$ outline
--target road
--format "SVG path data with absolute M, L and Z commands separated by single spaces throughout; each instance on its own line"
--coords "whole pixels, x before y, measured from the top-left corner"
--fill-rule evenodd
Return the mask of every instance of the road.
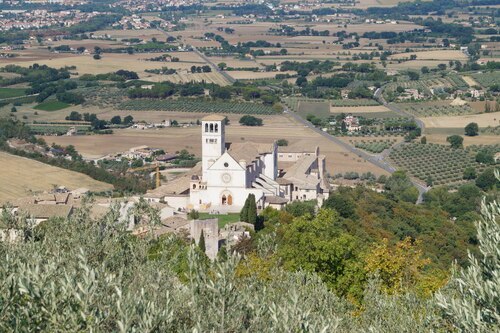
M 223 71 L 205 55 L 201 52 L 195 47 L 194 46 L 190 46 L 190 48 L 212 68 L 212 70 L 218 73 L 224 77 L 228 82 L 232 84 L 236 82 L 236 80 L 227 73 L 228 72 Z M 161 32 L 167 36 L 167 37 L 171 37 L 175 38 L 175 36 L 174 36 L 165 30 L 160 28 L 156 29 Z
M 308 127 L 313 131 L 319 134 L 327 139 L 332 142 L 342 147 L 351 153 L 355 154 L 376 166 L 390 173 L 392 173 L 397 170 L 397 169 L 384 160 L 384 154 L 377 155 L 373 155 L 369 154 L 364 151 L 360 150 L 345 142 L 336 137 L 329 134 L 316 127 L 311 123 L 304 119 L 294 112 L 289 111 L 289 110 L 286 106 L 284 112 L 297 121 Z M 428 188 L 419 183 L 412 179 L 411 180 L 413 184 L 419 191 L 419 196 L 417 202 L 418 205 L 423 202 L 423 194 L 427 192 Z

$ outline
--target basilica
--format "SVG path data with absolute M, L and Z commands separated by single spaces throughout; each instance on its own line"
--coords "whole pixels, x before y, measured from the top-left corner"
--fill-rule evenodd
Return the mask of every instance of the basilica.
M 329 196 L 329 186 L 325 178 L 325 156 L 319 154 L 319 147 L 310 152 L 294 151 L 287 151 L 286 147 L 279 150 L 276 142 L 265 144 L 249 142 L 235 143 L 226 142 L 224 116 L 210 115 L 202 119 L 201 131 L 202 149 L 202 161 L 189 172 L 173 181 L 148 192 L 145 196 L 146 200 L 164 202 L 178 210 L 194 210 L 223 213 L 230 212 L 239 212 L 243 206 L 249 194 L 255 194 L 257 208 L 262 209 L 269 206 L 279 209 L 283 208 L 286 204 L 295 200 L 316 200 L 320 203 Z

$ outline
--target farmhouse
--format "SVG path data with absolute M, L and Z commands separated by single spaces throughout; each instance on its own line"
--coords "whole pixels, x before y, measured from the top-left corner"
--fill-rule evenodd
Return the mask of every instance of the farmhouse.
M 239 143 L 230 143 L 225 141 L 225 130 L 224 117 L 216 115 L 206 116 L 202 121 L 202 161 L 188 173 L 147 193 L 144 198 L 149 201 L 164 202 L 180 211 L 195 209 L 203 211 L 232 212 L 239 212 L 250 193 L 255 195 L 257 207 L 261 209 L 270 206 L 278 208 L 284 207 L 286 203 L 296 200 L 307 200 L 316 199 L 321 203 L 329 194 L 329 187 L 324 177 L 325 171 L 325 156 L 319 154 L 318 147 L 312 152 L 294 152 L 278 153 L 278 148 L 276 142 L 265 144 L 249 142 Z M 283 161 L 287 162 L 286 168 L 278 169 L 278 162 L 280 156 Z

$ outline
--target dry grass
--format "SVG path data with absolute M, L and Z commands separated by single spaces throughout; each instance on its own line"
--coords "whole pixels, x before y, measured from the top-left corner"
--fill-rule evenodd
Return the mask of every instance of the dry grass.
M 478 145 L 491 145 L 498 144 L 500 140 L 498 136 L 490 135 L 481 135 L 473 137 L 466 136 L 462 135 L 464 139 L 463 146 Z M 456 133 L 451 132 L 447 134 L 426 134 L 427 142 L 448 145 L 449 143 L 445 140 L 448 136 Z
M 480 86 L 472 77 L 468 76 L 462 76 L 462 78 L 468 85 L 472 87 L 473 86 Z
M 295 71 L 277 72 L 262 72 L 240 71 L 229 71 L 228 74 L 232 77 L 238 80 L 244 80 L 265 79 L 270 79 L 274 78 L 278 74 L 284 74 L 295 75 L 296 73 Z
M 417 61 L 420 60 L 458 60 L 463 61 L 467 60 L 467 56 L 463 52 L 459 50 L 438 50 L 434 51 L 422 51 L 418 52 L 402 53 L 394 54 L 389 57 L 390 60 L 409 58 L 414 53 L 417 57 Z
M 371 113 L 378 112 L 376 113 L 383 112 L 391 112 L 391 110 L 386 107 L 382 105 L 379 105 L 375 106 L 368 106 L 346 107 L 335 107 L 331 106 L 330 108 L 330 112 L 333 113 Z
M 237 142 L 250 141 L 264 143 L 283 138 L 289 141 L 290 147 L 299 151 L 312 151 L 315 146 L 319 146 L 322 154 L 327 155 L 327 168 L 330 174 L 351 171 L 364 172 L 371 171 L 377 174 L 386 173 L 355 155 L 347 152 L 342 148 L 334 144 L 330 141 L 286 116 L 263 116 L 265 126 L 259 128 L 238 126 L 239 115 L 229 115 L 231 123 L 226 130 L 227 142 Z M 187 149 L 199 156 L 201 152 L 200 128 L 196 126 L 184 128 L 169 128 L 153 130 L 137 130 L 133 129 L 117 130 L 111 135 L 43 137 L 49 143 L 53 142 L 63 145 L 73 144 L 85 157 L 95 158 L 110 153 L 125 151 L 132 147 L 140 145 L 147 145 L 160 148 L 173 153 L 182 149 Z M 172 119 L 194 121 L 203 117 L 203 114 L 189 114 L 162 112 L 149 113 L 143 112 L 141 118 L 139 114 L 132 114 L 137 119 L 149 119 L 153 120 Z M 108 111 L 104 119 L 113 115 L 115 111 Z
M 486 113 L 469 115 L 449 117 L 445 116 L 437 117 L 421 118 L 425 124 L 426 128 L 464 128 L 468 124 L 472 122 L 478 123 L 479 127 L 496 126 L 500 125 L 500 112 L 495 112 L 493 113 Z
M 88 188 L 93 191 L 102 191 L 112 189 L 112 185 L 100 182 L 82 174 L 51 166 L 32 160 L 0 152 L 0 164 L 2 168 L 0 175 L 0 182 L 2 185 L 0 188 L 0 202 L 4 202 L 29 195 L 33 192 L 38 192 L 52 189 L 54 185 L 61 185 L 71 189 L 82 187 Z

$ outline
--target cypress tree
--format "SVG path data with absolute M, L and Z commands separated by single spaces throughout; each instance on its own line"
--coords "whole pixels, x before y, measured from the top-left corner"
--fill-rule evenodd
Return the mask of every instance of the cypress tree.
M 244 222 L 248 222 L 248 211 L 249 203 L 249 199 L 248 196 L 243 207 L 240 213 L 240 221 Z
M 205 253 L 206 249 L 204 233 L 204 232 L 202 229 L 200 236 L 198 244 L 199 249 L 204 253 Z
M 255 225 L 257 221 L 257 209 L 255 200 L 255 196 L 254 194 L 250 194 L 247 199 L 248 203 L 247 220 L 247 222 L 252 224 Z

